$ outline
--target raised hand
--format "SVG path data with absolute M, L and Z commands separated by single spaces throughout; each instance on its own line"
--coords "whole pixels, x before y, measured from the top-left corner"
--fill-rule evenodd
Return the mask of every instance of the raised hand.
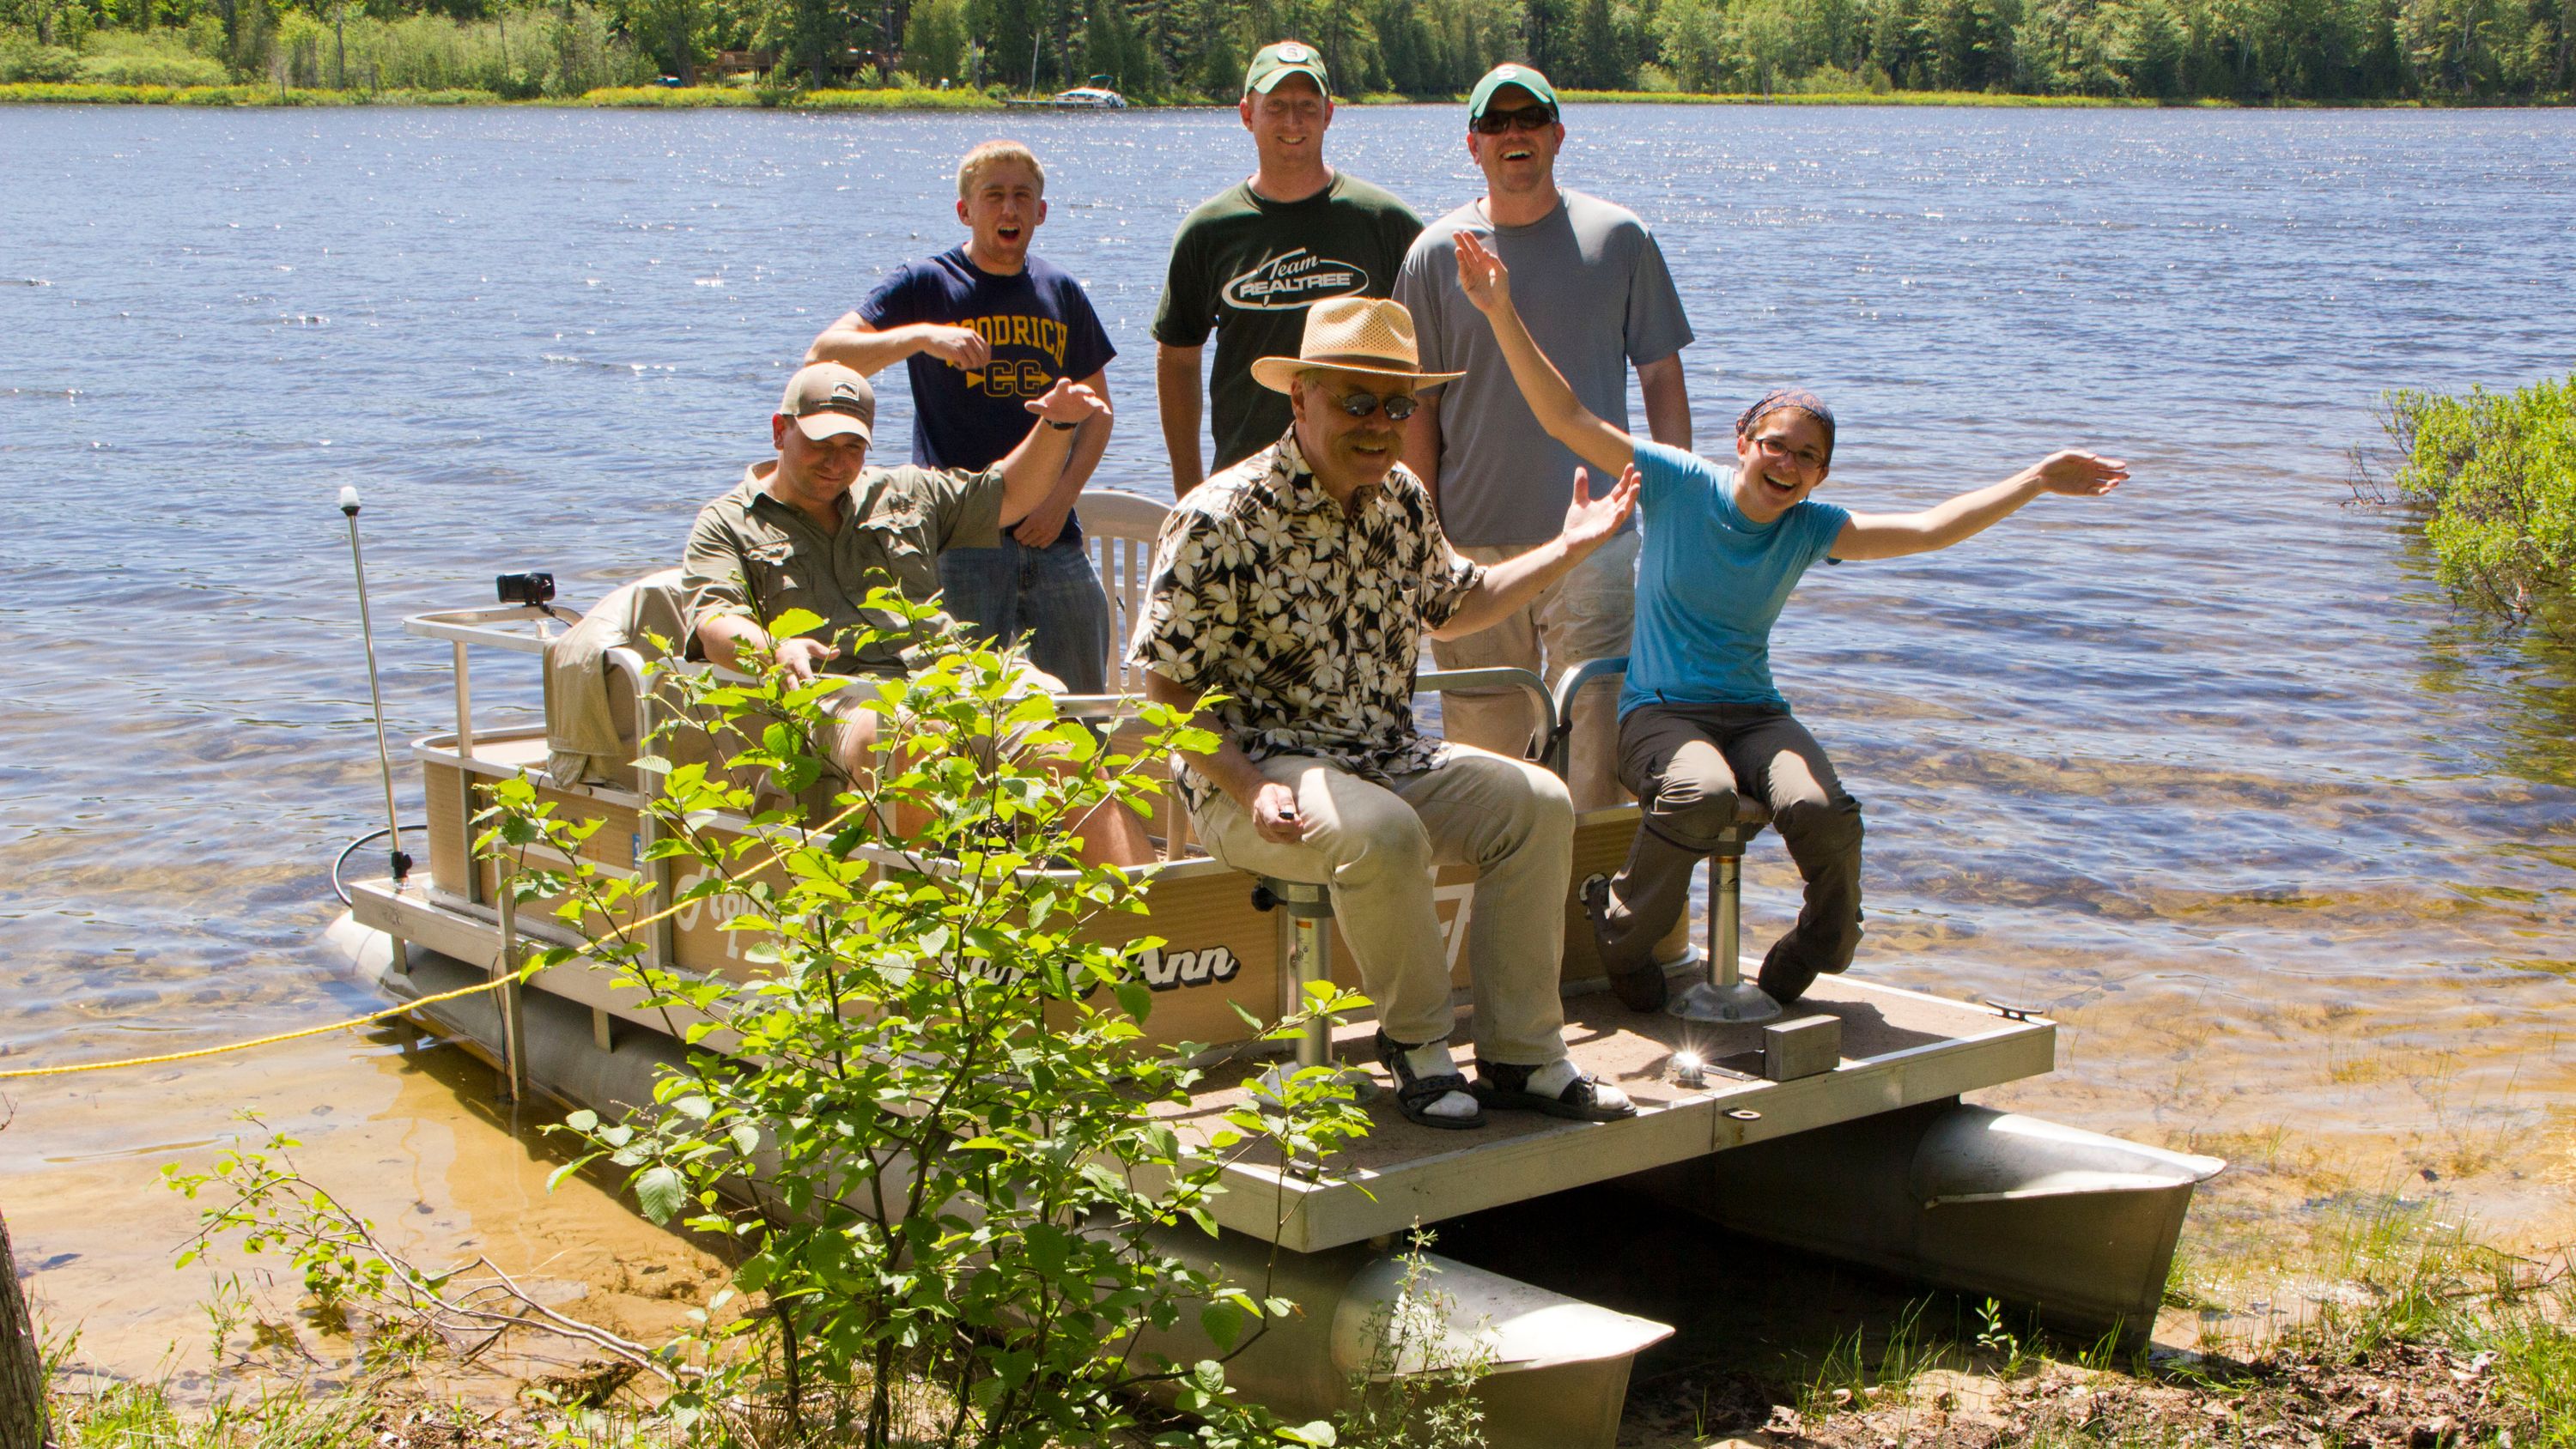
M 1566 515 L 1561 538 L 1574 549 L 1589 549 L 1616 533 L 1633 510 L 1642 480 L 1633 464 L 1625 469 L 1614 488 L 1598 499 L 1591 496 L 1587 471 L 1579 467 L 1574 477 L 1573 497 Z
M 2084 450 L 2063 450 L 2049 456 L 2034 468 L 2033 472 L 2046 491 L 2073 496 L 2099 496 L 2109 493 L 2129 477 L 2125 461 L 2107 458 Z
M 990 365 L 991 347 L 983 336 L 970 327 L 945 324 L 923 324 L 923 350 L 951 365 L 966 370 L 978 370 Z
M 1470 302 L 1482 312 L 1492 314 L 1510 306 L 1509 272 L 1497 253 L 1489 248 L 1474 234 L 1460 230 L 1454 237 L 1454 249 L 1461 288 Z
M 1080 423 L 1094 417 L 1108 418 L 1113 414 L 1109 401 L 1093 389 L 1066 378 L 1060 378 L 1046 395 L 1024 405 L 1026 409 L 1051 423 Z

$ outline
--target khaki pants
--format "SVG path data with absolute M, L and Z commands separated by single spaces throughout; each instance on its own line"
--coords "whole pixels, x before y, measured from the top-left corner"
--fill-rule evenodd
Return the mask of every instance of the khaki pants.
M 1564 784 L 1537 765 L 1455 747 L 1438 769 L 1398 776 L 1390 790 L 1310 756 L 1282 756 L 1259 762 L 1264 776 L 1293 788 L 1308 834 L 1293 845 L 1262 839 L 1247 811 L 1219 790 L 1191 815 L 1194 828 L 1214 858 L 1236 870 L 1327 885 L 1338 923 L 1386 1034 L 1407 1045 L 1446 1039 L 1454 1029 L 1448 960 L 1435 910 L 1432 871 L 1437 864 L 1472 864 L 1481 872 L 1465 923 L 1477 1059 L 1518 1066 L 1539 1066 L 1565 1055 L 1559 987 L 1573 815 Z
M 1628 654 L 1634 615 L 1639 535 L 1633 530 L 1613 538 L 1505 621 L 1465 638 L 1432 643 L 1440 669 L 1519 667 L 1539 672 L 1551 690 L 1577 662 Z M 1566 782 L 1578 813 L 1620 804 L 1626 798 L 1617 779 L 1617 681 L 1589 686 L 1575 702 Z M 1445 692 L 1441 696 L 1445 738 L 1515 758 L 1523 755 L 1539 724 L 1532 702 L 1520 690 Z M 1468 559 L 1491 566 L 1528 551 L 1530 546 L 1459 548 Z

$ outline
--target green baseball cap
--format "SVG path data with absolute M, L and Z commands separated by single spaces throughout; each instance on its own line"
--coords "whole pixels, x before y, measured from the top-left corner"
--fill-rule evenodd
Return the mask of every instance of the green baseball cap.
M 1264 47 L 1255 54 L 1247 70 L 1245 81 L 1245 94 L 1268 93 L 1287 75 L 1300 74 L 1310 77 L 1323 95 L 1329 98 L 1333 93 L 1322 57 L 1313 47 L 1297 41 L 1282 41 Z
M 1545 76 L 1534 68 L 1523 64 L 1507 63 L 1495 67 L 1479 80 L 1472 92 L 1469 101 L 1471 123 L 1481 118 L 1497 92 L 1506 87 L 1519 87 L 1554 111 L 1562 113 L 1557 94 Z

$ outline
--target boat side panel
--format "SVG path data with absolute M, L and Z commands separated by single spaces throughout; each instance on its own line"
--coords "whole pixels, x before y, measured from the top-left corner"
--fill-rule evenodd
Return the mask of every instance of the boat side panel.
M 1088 929 L 1095 941 L 1160 936 L 1168 944 L 1144 952 L 1139 963 L 1154 1002 L 1144 1029 L 1151 1043 L 1230 1047 L 1257 1036 L 1233 1009 L 1239 1005 L 1263 1023 L 1278 1018 L 1284 1003 L 1276 922 L 1250 905 L 1250 880 L 1233 872 L 1181 875 L 1156 885 L 1149 915 L 1108 914 Z M 426 761 L 434 883 L 460 897 L 470 877 L 475 900 L 491 900 L 497 887 L 497 870 L 489 859 L 465 865 L 471 834 L 464 807 L 465 773 L 454 766 Z M 741 910 L 724 896 L 684 904 L 672 918 L 675 966 L 743 982 L 761 969 L 747 955 L 760 936 L 722 928 Z M 632 878 L 640 861 L 636 810 L 580 791 L 541 785 L 538 794 L 562 821 L 601 823 L 580 848 L 581 855 L 612 877 Z M 551 920 L 558 898 L 528 909 L 522 920 Z M 474 780 L 475 810 L 489 803 L 489 782 Z M 571 863 L 559 854 L 542 850 L 531 853 L 557 869 Z M 685 893 L 699 878 L 684 865 L 675 884 Z M 1060 1026 L 1072 1013 L 1060 1009 L 1053 1018 Z M 624 913 L 630 921 L 642 914 L 640 905 Z
M 1234 1009 L 1238 1006 L 1265 1024 L 1280 1017 L 1286 999 L 1277 918 L 1251 908 L 1249 877 L 1227 871 L 1158 881 L 1148 895 L 1149 914 L 1109 913 L 1084 928 L 1087 939 L 1120 943 L 1157 936 L 1166 944 L 1141 952 L 1138 965 L 1151 992 L 1151 1008 L 1144 1026 L 1149 1041 L 1220 1046 L 1248 1041 L 1255 1036 Z

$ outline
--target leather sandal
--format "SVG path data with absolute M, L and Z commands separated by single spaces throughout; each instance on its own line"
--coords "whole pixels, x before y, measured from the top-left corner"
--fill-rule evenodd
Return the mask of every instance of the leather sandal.
M 1635 1116 L 1637 1110 L 1632 1102 L 1606 1103 L 1599 1098 L 1600 1078 L 1580 1073 L 1558 1096 L 1552 1097 L 1529 1090 L 1528 1081 L 1539 1068 L 1486 1062 L 1480 1059 L 1476 1063 L 1477 1076 L 1473 1090 L 1481 1105 L 1496 1110 L 1532 1110 L 1572 1120 L 1599 1122 L 1622 1120 Z
M 1407 1120 L 1426 1127 L 1454 1130 L 1480 1128 L 1485 1122 L 1481 1109 L 1466 1116 L 1433 1115 L 1426 1110 L 1443 1096 L 1452 1092 L 1478 1096 L 1464 1075 L 1454 1071 L 1426 1076 L 1416 1076 L 1404 1053 L 1409 1049 L 1381 1030 L 1374 1035 L 1374 1052 L 1394 1077 L 1396 1106 Z
M 1580 896 L 1592 929 L 1598 958 L 1614 991 L 1626 1006 L 1642 1013 L 1662 1010 L 1669 997 L 1669 985 L 1664 970 L 1651 960 L 1651 950 L 1644 964 L 1625 968 L 1613 965 L 1615 938 L 1608 919 L 1610 881 L 1608 875 L 1594 874 L 1583 881 Z

